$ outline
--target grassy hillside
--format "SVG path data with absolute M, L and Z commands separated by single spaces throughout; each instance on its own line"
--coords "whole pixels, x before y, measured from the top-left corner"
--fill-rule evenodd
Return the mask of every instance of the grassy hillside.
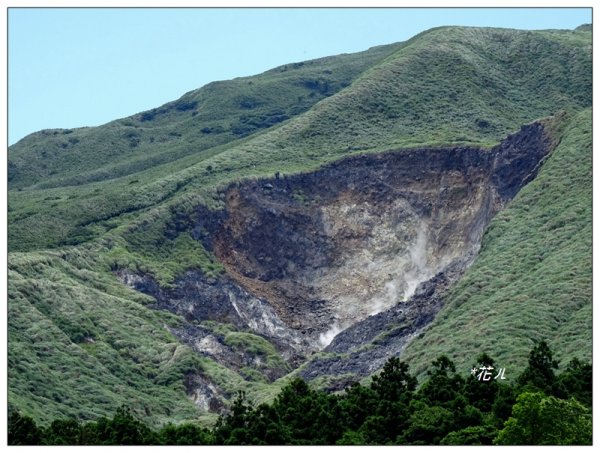
M 563 358 L 575 353 L 586 357 L 591 347 L 591 264 L 589 258 L 591 235 L 591 163 L 589 113 L 576 114 L 591 105 L 591 33 L 587 31 L 524 31 L 453 27 L 430 30 L 400 45 L 380 47 L 364 53 L 288 65 L 257 76 L 210 84 L 162 107 L 96 128 L 44 131 L 29 136 L 9 149 L 9 403 L 41 421 L 68 415 L 85 418 L 111 414 L 122 402 L 139 403 L 141 415 L 153 423 L 197 417 L 198 411 L 186 396 L 183 377 L 192 372 L 207 375 L 229 396 L 243 388 L 257 402 L 269 398 L 280 386 L 249 381 L 208 359 L 195 356 L 167 330 L 181 319 L 147 307 L 147 299 L 117 283 L 110 269 L 116 266 L 147 271 L 165 285 L 186 268 L 195 267 L 218 274 L 221 265 L 187 234 L 170 234 L 199 204 L 220 205 L 216 188 L 243 178 L 310 170 L 343 156 L 402 147 L 462 143 L 493 145 L 525 123 L 564 110 L 572 117 L 560 145 L 536 178 L 494 222 L 485 239 L 480 259 L 456 289 L 434 326 L 410 346 L 407 358 L 424 363 L 439 352 L 448 352 L 461 367 L 460 357 L 472 357 L 485 346 L 510 371 L 519 367 L 533 340 L 554 332 L 552 348 Z M 231 342 L 246 335 L 232 334 Z
M 361 73 L 400 48 L 403 44 L 392 44 L 353 54 L 347 54 L 285 65 L 255 76 L 211 83 L 160 107 L 109 123 L 101 127 L 60 130 L 46 130 L 30 135 L 11 147 L 9 177 L 11 189 L 28 187 L 45 188 L 88 183 L 130 174 L 192 154 L 198 155 L 218 145 L 231 142 L 289 119 L 307 110 L 323 98 L 330 96 L 347 86 Z
M 524 188 L 505 210 L 501 211 L 491 223 L 485 235 L 479 256 L 466 275 L 453 290 L 445 306 L 431 326 L 407 348 L 406 359 L 421 372 L 440 354 L 446 354 L 466 371 L 472 364 L 469 359 L 486 350 L 514 379 L 527 362 L 528 352 L 535 342 L 544 339 L 550 344 L 564 368 L 573 356 L 591 362 L 592 342 L 592 131 L 591 110 L 586 110 L 571 118 L 564 131 L 554 130 L 561 135 L 560 144 L 543 166 L 537 178 Z
M 165 311 L 157 311 L 146 306 L 150 299 L 117 283 L 112 275 L 94 271 L 96 264 L 91 257 L 103 252 L 98 249 L 70 249 L 59 252 L 17 253 L 11 255 L 9 270 L 9 319 L 8 332 L 9 404 L 38 420 L 49 421 L 55 418 L 73 417 L 87 420 L 110 415 L 123 404 L 131 405 L 141 417 L 158 426 L 169 420 L 178 421 L 203 417 L 205 421 L 215 421 L 216 415 L 202 413 L 187 396 L 183 376 L 198 374 L 211 379 L 228 397 L 243 389 L 255 401 L 270 399 L 280 387 L 279 383 L 268 385 L 261 382 L 248 382 L 237 374 L 205 357 L 199 357 L 170 333 L 169 328 L 179 326 L 182 319 Z M 231 331 L 231 342 L 248 335 Z M 280 360 L 272 351 L 273 360 Z
M 591 105 L 591 41 L 589 32 L 539 32 L 470 28 L 440 28 L 422 34 L 405 43 L 383 61 L 367 69 L 366 64 L 352 73 L 356 76 L 360 69 L 366 70 L 350 86 L 318 102 L 308 111 L 280 124 L 259 131 L 242 139 L 205 149 L 191 136 L 187 125 L 192 113 L 175 111 L 174 115 L 191 115 L 184 122 L 172 120 L 168 126 L 182 136 L 164 144 L 169 160 L 152 161 L 159 151 L 150 153 L 146 164 L 121 172 L 121 161 L 127 155 L 110 157 L 111 147 L 103 151 L 93 145 L 76 154 L 81 163 L 63 164 L 61 160 L 41 158 L 36 143 L 43 148 L 48 143 L 35 135 L 9 149 L 9 166 L 18 166 L 9 190 L 9 248 L 21 251 L 79 243 L 98 237 L 106 231 L 128 222 L 132 216 L 173 198 L 193 194 L 208 204 L 215 185 L 249 176 L 306 170 L 348 154 L 422 144 L 468 143 L 492 145 L 526 122 L 553 114 L 560 109 L 577 109 Z M 104 169 L 113 179 L 41 190 L 32 187 L 18 191 L 21 186 L 35 181 L 42 185 L 69 184 L 73 174 L 87 178 L 86 169 L 102 166 L 108 159 L 112 162 Z M 19 177 L 19 167 L 29 161 L 34 169 L 48 164 L 60 168 L 50 184 L 38 170 L 29 177 Z M 250 96 L 248 86 L 236 82 L 238 89 L 230 98 Z M 82 134 L 103 134 L 113 126 L 134 120 L 130 118 Z M 340 87 L 352 77 L 348 76 L 330 83 Z M 270 80 L 275 76 L 270 72 L 260 77 Z M 161 128 L 161 114 L 153 118 Z M 177 150 L 182 147 L 187 149 L 183 158 Z M 138 153 L 150 148 L 142 147 Z

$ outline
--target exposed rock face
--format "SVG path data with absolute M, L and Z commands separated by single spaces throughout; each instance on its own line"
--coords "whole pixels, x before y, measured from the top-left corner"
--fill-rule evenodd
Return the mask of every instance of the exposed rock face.
M 237 369 L 247 365 L 248 358 L 241 357 L 224 342 L 224 335 L 216 335 L 210 330 L 196 325 L 196 321 L 210 320 L 232 325 L 241 330 L 250 330 L 271 340 L 281 354 L 283 359 L 293 364 L 298 364 L 308 346 L 300 334 L 283 323 L 268 303 L 255 297 L 225 276 L 215 279 L 206 277 L 198 271 L 189 271 L 176 280 L 172 289 L 161 288 L 152 277 L 145 275 L 141 276 L 122 269 L 117 274 L 121 281 L 137 290 L 155 297 L 157 301 L 155 308 L 165 309 L 183 316 L 189 323 L 186 327 L 171 330 L 178 338 L 198 352 L 214 358 L 224 364 Z M 277 374 L 272 380 L 282 376 Z
M 189 395 L 192 399 L 202 410 L 206 411 L 217 412 L 223 409 L 222 401 L 223 397 L 222 392 L 209 380 L 198 374 L 189 374 L 186 378 L 184 384 Z
M 188 321 L 211 320 L 228 323 L 268 338 L 288 362 L 296 367 L 308 354 L 321 349 L 349 355 L 346 361 L 336 357 L 311 361 L 300 373 L 309 380 L 323 374 L 340 375 L 347 373 L 363 376 L 378 370 L 389 356 L 399 354 L 413 335 L 429 323 L 443 305 L 443 293 L 462 273 L 476 256 L 484 230 L 493 216 L 533 177 L 550 147 L 540 123 L 529 124 L 491 150 L 468 148 L 405 150 L 351 157 L 326 166 L 312 173 L 241 182 L 224 190 L 225 208 L 215 213 L 199 206 L 191 234 L 218 257 L 227 271 L 218 279 L 210 279 L 198 272 L 188 272 L 177 280 L 174 289 L 160 289 L 150 278 L 121 273 L 121 278 L 132 286 L 157 298 L 157 306 L 184 315 Z M 208 340 L 208 333 L 190 328 L 175 333 L 198 351 L 213 354 L 233 366 L 238 362 L 226 351 L 214 352 L 218 348 Z
M 468 148 L 413 150 L 348 158 L 312 173 L 264 181 L 248 181 L 226 191 L 226 217 L 213 234 L 213 250 L 233 280 L 257 297 L 267 300 L 286 324 L 309 338 L 316 350 L 326 346 L 337 333 L 353 324 L 410 298 L 419 284 L 439 273 L 455 260 L 471 256 L 477 251 L 485 228 L 494 214 L 530 179 L 547 149 L 544 145 L 542 127 L 534 123 L 490 151 Z
M 413 296 L 408 300 L 358 322 L 337 335 L 324 351 L 334 354 L 313 358 L 299 370 L 299 375 L 308 381 L 322 376 L 329 376 L 333 378 L 328 388 L 332 390 L 341 390 L 359 378 L 366 377 L 380 369 L 390 357 L 401 355 L 410 340 L 424 330 L 444 304 L 443 295 L 462 274 L 473 257 L 468 256 L 454 262 L 438 274 L 420 285 Z

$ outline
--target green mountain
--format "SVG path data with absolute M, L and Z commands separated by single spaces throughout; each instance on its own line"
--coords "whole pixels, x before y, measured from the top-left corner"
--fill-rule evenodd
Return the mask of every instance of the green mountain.
M 524 366 L 533 342 L 546 338 L 563 364 L 573 357 L 591 359 L 591 30 L 583 26 L 575 30 L 522 31 L 484 28 L 442 27 L 419 34 L 407 42 L 373 48 L 364 52 L 286 65 L 256 76 L 212 83 L 161 107 L 95 128 L 40 131 L 9 147 L 9 305 L 9 405 L 42 422 L 69 415 L 86 420 L 110 414 L 124 402 L 152 424 L 198 418 L 210 423 L 240 389 L 256 402 L 268 401 L 295 373 L 331 389 L 372 374 L 386 357 L 400 354 L 421 371 L 442 352 L 468 371 L 465 361 L 486 350 L 515 377 Z

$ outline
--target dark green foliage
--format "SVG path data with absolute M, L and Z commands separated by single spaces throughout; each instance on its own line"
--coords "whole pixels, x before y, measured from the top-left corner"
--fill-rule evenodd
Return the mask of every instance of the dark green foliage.
M 54 420 L 44 433 L 44 442 L 49 445 L 81 445 L 82 437 L 81 427 L 77 421 L 73 419 L 66 419 L 64 420 Z
M 464 384 L 464 381 L 461 376 L 455 373 L 455 365 L 445 356 L 441 356 L 433 362 L 433 370 L 428 372 L 429 378 L 421 387 L 419 391 L 422 400 L 426 401 L 432 405 L 450 406 L 453 401 L 457 398 Z
M 399 443 L 404 443 L 416 445 L 424 445 L 439 444 L 442 438 L 452 431 L 454 415 L 451 411 L 441 406 L 430 406 L 422 401 L 415 401 L 411 408 L 411 413 L 408 426 L 406 430 L 399 439 Z
M 322 445 L 333 444 L 341 435 L 339 421 L 342 412 L 336 397 L 311 389 L 302 379 L 294 379 L 288 385 L 284 387 L 271 406 L 262 405 L 253 410 L 244 400 L 244 395 L 240 394 L 233 404 L 231 415 L 224 419 L 220 419 L 215 430 L 215 436 L 218 443 L 230 445 L 271 444 L 289 444 L 302 445 L 317 444 Z
M 556 377 L 553 371 L 558 368 L 558 362 L 552 358 L 552 353 L 548 345 L 545 341 L 540 341 L 533 349 L 530 353 L 529 357 L 528 366 L 519 377 L 518 382 L 521 386 L 525 386 L 543 391 L 547 393 L 551 393 L 554 386 Z
M 128 407 L 120 407 L 111 419 L 102 417 L 95 421 L 81 424 L 75 419 L 63 419 L 55 420 L 45 429 L 38 428 L 34 421 L 29 417 L 14 413 L 10 416 L 8 433 L 9 445 L 154 445 L 158 444 L 169 445 L 209 445 L 213 443 L 213 438 L 210 430 L 188 423 L 178 425 L 168 424 L 158 431 L 153 430 L 135 417 Z
M 368 387 L 355 383 L 339 395 L 330 395 L 314 390 L 302 380 L 296 378 L 286 386 L 271 405 L 262 404 L 254 409 L 241 394 L 232 407 L 232 413 L 219 421 L 215 430 L 216 443 L 243 445 L 317 444 L 362 445 L 410 444 L 415 445 L 491 445 L 497 437 L 500 444 L 515 436 L 514 429 L 515 422 L 507 422 L 510 416 L 523 416 L 523 398 L 513 407 L 520 388 L 495 380 L 479 381 L 471 374 L 466 380 L 456 373 L 454 364 L 444 355 L 433 362 L 427 378 L 417 391 L 414 376 L 409 373 L 407 365 L 396 358 L 389 359 L 381 373 L 375 376 Z M 556 379 L 563 383 L 563 399 L 541 396 L 551 403 L 548 410 L 544 404 L 527 410 L 540 412 L 539 418 L 552 427 L 551 413 L 556 415 L 557 408 L 571 411 L 573 416 L 557 428 L 560 434 L 535 437 L 534 442 L 584 444 L 591 440 L 587 408 L 572 399 L 572 392 L 586 394 L 586 385 L 591 387 L 591 366 L 572 361 L 567 370 Z M 552 364 L 551 353 L 544 345 L 539 344 L 531 352 L 532 362 L 536 368 L 548 363 Z M 477 359 L 479 365 L 493 366 L 494 360 L 484 352 Z M 563 440 L 557 440 L 563 434 Z
M 345 442 L 356 441 L 359 435 L 354 432 L 360 428 L 371 414 L 371 409 L 378 400 L 377 394 L 372 388 L 363 386 L 356 383 L 345 390 L 344 397 L 340 399 L 340 404 L 345 422 L 349 429 L 348 433 L 354 433 L 356 434 L 348 434 L 348 438 Z
M 346 431 L 343 435 L 341 439 L 336 442 L 336 445 L 364 445 L 368 443 L 363 436 L 362 433 L 354 431 Z
M 409 405 L 413 397 L 417 382 L 414 376 L 410 375 L 408 365 L 397 358 L 392 358 L 387 361 L 379 375 L 374 376 L 370 388 L 375 393 L 375 397 L 371 402 L 371 410 L 360 429 L 360 432 L 366 444 L 385 444 L 394 439 L 406 428 L 409 414 Z
M 496 398 L 499 389 L 499 385 L 497 379 L 491 379 L 487 381 L 481 381 L 476 378 L 476 374 L 473 374 L 464 381 L 464 393 L 470 403 L 479 409 L 484 412 L 488 412 L 492 409 L 492 405 Z M 472 369 L 479 370 L 480 367 L 494 367 L 494 361 L 487 353 L 483 353 L 478 357 L 477 362 L 473 364 Z
M 209 430 L 190 423 L 187 423 L 179 425 L 168 424 L 161 429 L 158 434 L 162 444 L 167 445 L 211 445 L 213 442 L 212 434 Z
M 591 408 L 592 406 L 592 365 L 584 363 L 575 358 L 569 363 L 567 367 L 558 377 L 555 387 L 555 395 L 561 398 L 574 397 L 580 402 Z
M 302 379 L 295 379 L 283 389 L 276 399 L 274 405 L 280 417 L 281 423 L 287 427 L 293 440 L 299 444 L 331 444 L 339 437 L 337 421 L 341 412 L 336 399 L 324 393 L 313 390 Z
M 408 365 L 402 362 L 397 358 L 391 358 L 385 364 L 381 373 L 373 377 L 371 389 L 376 392 L 380 399 L 398 400 L 404 397 L 415 389 L 417 382 L 415 378 L 408 373 Z
M 123 406 L 117 410 L 112 419 L 101 417 L 97 421 L 79 425 L 75 420 L 55 420 L 45 432 L 43 443 L 50 445 L 150 445 L 159 443 L 160 439 L 156 432 L 135 417 L 127 406 Z
M 123 407 L 118 409 L 115 415 L 111 421 L 107 423 L 106 430 L 102 433 L 107 435 L 102 439 L 103 443 L 110 445 L 144 445 L 156 443 L 156 434 L 145 425 L 134 417 L 129 408 Z
M 479 426 L 470 426 L 461 430 L 455 431 L 450 433 L 441 440 L 440 445 L 492 445 L 494 439 L 497 435 L 498 431 L 494 426 L 488 425 L 483 425 Z
M 498 383 L 492 388 L 482 381 L 466 381 L 456 373 L 454 364 L 444 355 L 433 362 L 428 378 L 417 391 L 415 378 L 409 373 L 408 365 L 392 357 L 368 387 L 354 382 L 343 394 L 330 394 L 313 388 L 300 378 L 294 378 L 284 387 L 271 404 L 252 405 L 243 391 L 239 392 L 227 415 L 220 417 L 212 430 L 189 423 L 176 425 L 169 423 L 155 431 L 136 418 L 127 407 L 120 408 L 111 420 L 103 417 L 94 422 L 80 424 L 74 419 L 53 421 L 47 429 L 39 429 L 31 418 L 12 412 L 9 418 L 9 444 L 86 445 L 374 445 L 400 444 L 421 445 L 560 444 L 591 444 L 591 410 L 572 397 L 579 395 L 583 400 L 591 395 L 591 365 L 573 361 L 557 379 L 561 384 L 562 399 L 539 392 L 531 394 L 525 386 L 513 405 L 518 388 Z M 551 352 L 539 343 L 530 354 L 535 365 L 551 363 Z M 477 359 L 482 365 L 495 363 L 486 353 Z M 477 394 L 485 400 L 484 411 L 477 407 Z M 476 392 L 474 385 L 484 386 L 485 390 Z
M 23 416 L 17 412 L 9 413 L 8 422 L 8 445 L 37 445 L 41 443 L 42 433 L 32 418 L 28 416 Z
M 278 445 L 291 444 L 293 438 L 289 427 L 281 422 L 276 408 L 270 405 L 262 404 L 256 408 L 251 419 L 249 421 L 249 429 L 253 434 L 251 442 L 252 445 Z
M 234 401 L 231 408 L 231 412 L 229 416 L 225 418 L 220 418 L 217 422 L 215 432 L 215 438 L 218 444 L 226 444 L 241 445 L 249 443 L 246 436 L 250 415 L 252 410 L 250 406 L 245 403 L 245 394 L 241 391 Z
M 492 405 L 492 412 L 495 418 L 500 421 L 505 420 L 511 415 L 512 408 L 516 401 L 517 392 L 512 386 L 506 385 L 500 385 L 499 387 Z

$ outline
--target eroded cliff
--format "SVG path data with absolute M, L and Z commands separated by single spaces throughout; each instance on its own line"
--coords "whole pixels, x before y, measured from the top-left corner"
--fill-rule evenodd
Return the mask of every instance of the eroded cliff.
M 300 373 L 309 380 L 323 375 L 364 376 L 377 370 L 389 356 L 400 354 L 409 339 L 428 324 L 443 305 L 443 292 L 459 278 L 475 257 L 488 222 L 535 174 L 551 146 L 541 123 L 531 123 L 490 150 L 466 147 L 400 150 L 378 154 L 357 155 L 325 166 L 312 173 L 289 175 L 276 174 L 271 180 L 246 180 L 223 189 L 224 208 L 215 212 L 199 205 L 192 220 L 191 235 L 215 255 L 225 268 L 223 275 L 212 279 L 193 269 L 178 278 L 172 288 L 161 288 L 151 277 L 122 270 L 118 274 L 127 284 L 157 298 L 156 307 L 183 315 L 189 324 L 172 332 L 199 353 L 208 355 L 237 370 L 255 366 L 269 382 L 300 366 L 314 352 L 324 350 L 335 354 L 314 359 L 302 367 Z M 224 335 L 203 326 L 208 321 L 225 323 L 269 340 L 282 359 L 266 366 L 253 351 L 236 349 Z

